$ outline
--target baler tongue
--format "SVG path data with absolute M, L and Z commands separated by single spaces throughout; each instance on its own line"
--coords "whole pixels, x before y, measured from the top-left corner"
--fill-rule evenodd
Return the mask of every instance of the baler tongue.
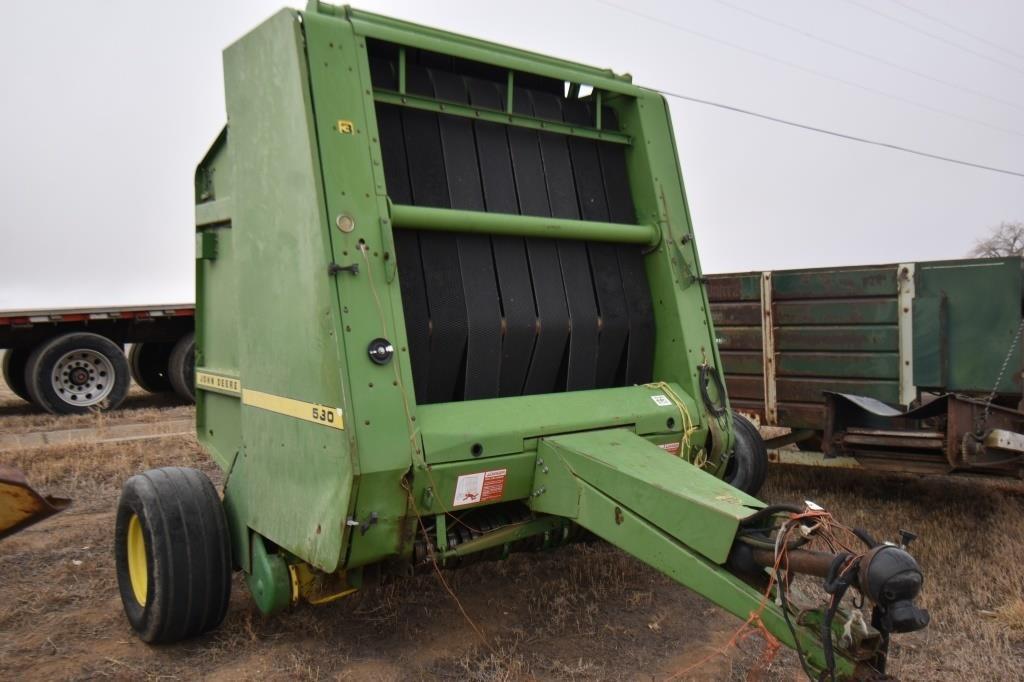
M 71 504 L 69 499 L 41 495 L 29 485 L 23 473 L 18 469 L 10 466 L 0 465 L 0 540 L 65 509 Z
M 831 549 L 833 542 L 831 515 L 819 507 L 767 506 L 682 459 L 666 456 L 663 450 L 626 429 L 608 429 L 543 438 L 538 445 L 538 470 L 530 506 L 534 512 L 566 517 L 697 592 L 749 623 L 758 622 L 785 644 L 798 650 L 807 673 L 814 679 L 826 672 L 826 679 L 870 677 L 884 671 L 889 634 L 926 627 L 929 616 L 913 604 L 923 579 L 916 563 L 903 546 L 875 543 L 864 533 L 862 553 L 811 551 L 805 548 L 819 533 Z M 790 582 L 797 572 L 825 578 L 825 599 L 807 601 Z M 839 605 L 849 586 L 858 590 L 875 605 L 869 625 L 859 610 Z

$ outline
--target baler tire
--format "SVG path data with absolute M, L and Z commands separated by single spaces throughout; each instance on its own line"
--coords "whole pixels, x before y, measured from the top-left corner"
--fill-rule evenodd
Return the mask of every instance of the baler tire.
M 232 562 L 228 525 L 221 501 L 212 483 L 202 472 L 190 468 L 164 467 L 133 476 L 125 483 L 118 504 L 115 526 L 115 559 L 118 587 L 127 619 L 140 638 L 147 643 L 170 643 L 199 635 L 215 628 L 224 620 L 230 597 Z
M 59 415 L 80 414 L 117 409 L 126 397 L 130 386 L 130 371 L 122 348 L 106 337 L 89 332 L 74 332 L 58 336 L 36 347 L 29 355 L 25 370 L 26 388 L 33 403 L 50 413 Z M 82 383 L 73 382 L 74 374 L 82 375 Z
M 33 402 L 28 392 L 25 374 L 28 358 L 31 352 L 32 348 L 18 348 L 5 350 L 2 364 L 3 379 L 10 390 L 18 397 L 28 402 Z
M 734 447 L 723 479 L 731 485 L 753 496 L 758 493 L 767 476 L 768 460 L 767 448 L 756 426 L 734 410 L 732 416 L 734 428 Z
M 169 343 L 149 342 L 133 344 L 128 353 L 128 362 L 132 378 L 139 387 L 150 393 L 159 393 L 173 390 L 169 374 L 169 362 L 173 346 Z
M 194 403 L 195 399 L 195 344 L 194 333 L 190 332 L 176 342 L 171 352 L 168 365 L 168 371 L 171 385 L 176 393 L 182 398 Z

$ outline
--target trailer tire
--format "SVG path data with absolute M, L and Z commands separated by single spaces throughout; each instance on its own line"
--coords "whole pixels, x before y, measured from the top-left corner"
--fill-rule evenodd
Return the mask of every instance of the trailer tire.
M 130 383 L 130 371 L 122 349 L 108 338 L 93 333 L 75 332 L 58 336 L 35 348 L 29 356 L 25 371 L 27 390 L 33 402 L 52 414 L 82 414 L 98 410 L 105 411 L 117 408 L 127 396 Z
M 125 483 L 118 505 L 115 526 L 115 559 L 118 587 L 127 619 L 140 638 L 147 643 L 169 643 L 196 636 L 217 627 L 225 616 L 230 596 L 232 565 L 228 526 L 221 501 L 212 483 L 202 472 L 191 468 L 167 467 L 148 471 L 132 477 Z
M 190 332 L 176 342 L 171 352 L 169 362 L 169 375 L 171 384 L 175 392 L 181 397 L 191 402 L 195 402 L 195 344 L 194 333 Z
M 3 366 L 2 365 L 3 378 L 9 389 L 18 397 L 28 402 L 33 402 L 28 392 L 25 374 L 28 358 L 31 352 L 31 348 L 17 348 L 4 351 Z
M 146 342 L 133 344 L 128 353 L 128 362 L 132 378 L 140 388 L 150 393 L 159 393 L 173 390 L 169 373 L 169 366 L 170 358 L 173 347 L 171 343 Z
M 732 411 L 734 430 L 734 447 L 723 477 L 727 483 L 751 495 L 757 495 L 764 482 L 767 474 L 768 460 L 767 448 L 756 426 L 736 411 Z

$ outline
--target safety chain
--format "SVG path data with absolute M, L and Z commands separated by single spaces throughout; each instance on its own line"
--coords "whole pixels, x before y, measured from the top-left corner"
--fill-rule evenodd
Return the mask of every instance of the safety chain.
M 980 431 L 988 421 L 992 405 L 1004 376 L 1022 333 L 1024 333 L 1024 316 L 1021 321 L 1014 335 L 991 392 L 985 400 L 985 406 L 977 430 Z

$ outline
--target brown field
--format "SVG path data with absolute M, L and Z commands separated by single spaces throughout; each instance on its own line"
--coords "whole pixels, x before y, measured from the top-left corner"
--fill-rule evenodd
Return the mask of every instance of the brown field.
M 333 605 L 297 608 L 267 620 L 258 614 L 241 580 L 236 579 L 230 610 L 222 627 L 207 637 L 172 646 L 150 647 L 136 640 L 122 615 L 113 571 L 113 512 L 122 481 L 143 468 L 173 464 L 200 467 L 218 483 L 220 476 L 191 437 L 180 436 L 126 443 L 64 445 L 0 452 L 0 462 L 20 466 L 39 489 L 76 500 L 68 511 L 0 543 L 0 665 L 6 679 L 176 679 L 533 680 L 671 679 L 716 680 L 802 680 L 794 655 L 782 651 L 767 670 L 758 665 L 762 641 L 753 636 L 736 649 L 723 647 L 740 623 L 701 598 L 613 548 L 596 542 L 446 572 L 448 581 L 486 640 L 481 641 L 432 573 L 371 588 Z M 892 655 L 890 672 L 903 680 L 1019 680 L 1024 659 L 1024 540 L 1021 520 L 1024 498 L 1003 487 L 962 480 L 906 478 L 845 472 L 779 469 L 773 472 L 761 497 L 773 501 L 816 500 L 849 525 L 864 525 L 889 538 L 905 527 L 922 534 L 913 548 L 928 576 L 922 602 L 932 611 L 933 624 L 927 631 L 899 638 Z M 132 399 L 138 408 L 109 415 L 59 419 L 38 415 L 0 391 L 0 431 L 91 426 L 102 420 L 154 420 L 191 411 L 136 392 Z

